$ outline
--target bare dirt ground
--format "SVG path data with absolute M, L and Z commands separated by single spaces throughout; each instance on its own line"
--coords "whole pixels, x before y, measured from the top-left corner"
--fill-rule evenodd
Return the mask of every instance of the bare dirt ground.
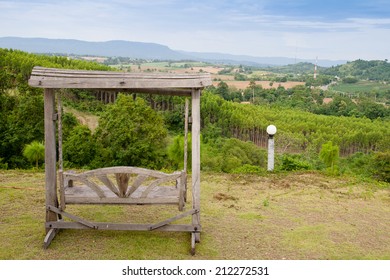
M 390 259 L 390 189 L 388 185 L 354 178 L 340 177 L 335 178 L 312 172 L 280 174 L 270 174 L 265 176 L 249 175 L 238 175 L 202 173 L 201 194 L 201 220 L 202 226 L 201 243 L 197 244 L 195 257 L 189 254 L 190 239 L 187 233 L 165 232 L 136 232 L 77 230 L 65 230 L 60 232 L 47 251 L 42 248 L 42 242 L 45 234 L 43 225 L 45 217 L 44 184 L 44 172 L 8 171 L 0 171 L 0 259 L 202 259 L 315 259 L 319 260 L 334 259 Z M 91 220 L 118 222 L 149 222 L 167 218 L 173 210 L 176 214 L 177 208 L 169 206 L 68 206 L 67 211 Z M 189 193 L 187 209 L 191 207 L 191 193 Z
M 99 117 L 95 115 L 77 110 L 69 107 L 64 107 L 64 111 L 70 113 L 71 113 L 76 116 L 77 120 L 83 125 L 87 126 L 92 132 L 97 128 L 98 124 Z

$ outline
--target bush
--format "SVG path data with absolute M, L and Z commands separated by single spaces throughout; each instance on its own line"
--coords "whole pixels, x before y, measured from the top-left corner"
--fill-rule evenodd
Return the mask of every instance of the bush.
M 202 143 L 201 150 L 201 164 L 202 170 L 231 173 L 244 165 L 253 166 L 264 167 L 266 162 L 266 153 L 251 142 L 246 142 L 233 138 L 226 139 L 224 138 L 218 138 L 211 142 L 210 141 L 206 144 Z
M 250 164 L 245 164 L 241 166 L 232 170 L 231 173 L 246 174 L 256 174 L 261 173 L 263 169 L 259 166 L 249 165 Z
M 388 152 L 378 152 L 374 154 L 372 161 L 373 174 L 377 179 L 390 183 L 390 151 L 386 151 Z
M 298 156 L 288 155 L 284 155 L 281 160 L 281 163 L 280 170 L 288 171 L 303 170 L 307 170 L 311 169 L 311 165 L 310 164 L 306 162 L 301 160 Z

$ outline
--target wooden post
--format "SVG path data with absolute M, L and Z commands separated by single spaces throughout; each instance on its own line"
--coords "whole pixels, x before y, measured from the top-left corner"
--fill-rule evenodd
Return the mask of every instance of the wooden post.
M 187 97 L 185 100 L 185 124 L 184 144 L 184 172 L 187 174 L 188 153 L 188 123 L 189 107 L 189 103 Z
M 198 210 L 196 214 L 192 215 L 192 223 L 195 227 L 200 224 L 200 93 L 201 93 L 200 89 L 192 89 L 192 183 L 193 205 L 193 209 Z M 200 242 L 200 234 L 196 232 L 195 237 L 196 242 Z
M 46 222 L 57 221 L 57 214 L 48 210 L 48 207 L 51 206 L 58 207 L 57 190 L 56 165 L 56 156 L 55 117 L 55 95 L 53 89 L 44 89 L 44 110 L 45 144 L 45 178 L 46 200 Z M 47 228 L 46 233 L 50 230 Z

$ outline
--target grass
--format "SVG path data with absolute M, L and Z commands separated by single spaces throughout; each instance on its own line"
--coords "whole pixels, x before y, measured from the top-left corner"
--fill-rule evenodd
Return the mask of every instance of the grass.
M 352 177 L 330 177 L 314 172 L 296 173 L 270 174 L 264 176 L 252 175 L 247 176 L 209 173 L 202 173 L 201 194 L 201 221 L 203 228 L 201 243 L 197 244 L 195 257 L 190 255 L 190 237 L 188 233 L 166 232 L 142 232 L 75 230 L 64 230 L 59 233 L 46 251 L 42 247 L 43 239 L 45 234 L 43 225 L 45 217 L 44 200 L 44 172 L 22 171 L 0 171 L 0 259 L 6 260 L 21 259 L 100 259 L 104 260 L 119 259 L 279 259 L 390 259 L 390 188 L 388 184 L 379 184 L 369 181 L 362 181 Z M 89 206 L 73 205 L 68 207 L 66 211 L 92 220 L 122 222 L 144 222 L 157 221 L 167 218 L 177 211 L 173 206 Z

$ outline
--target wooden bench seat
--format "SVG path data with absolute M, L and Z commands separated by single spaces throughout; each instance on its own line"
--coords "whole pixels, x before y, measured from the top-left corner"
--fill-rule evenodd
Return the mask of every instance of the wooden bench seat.
M 178 205 L 180 211 L 183 210 L 186 200 L 186 173 L 183 171 L 178 171 L 170 174 L 137 167 L 112 167 L 97 169 L 79 173 L 71 172 L 63 172 L 62 176 L 65 204 L 133 204 L 137 205 L 150 204 L 173 204 Z

